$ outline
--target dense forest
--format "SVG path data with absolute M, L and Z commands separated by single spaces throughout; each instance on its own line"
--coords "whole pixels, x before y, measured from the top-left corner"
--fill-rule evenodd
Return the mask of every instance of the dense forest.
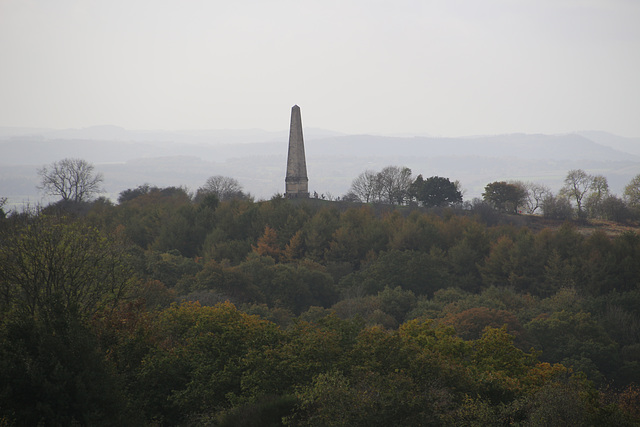
M 191 195 L 184 188 L 143 186 L 122 192 L 119 202 L 68 200 L 0 218 L 0 425 L 108 425 L 315 426 L 465 425 L 636 425 L 640 424 L 640 235 L 635 221 L 614 233 L 590 226 L 585 218 L 565 221 L 533 215 L 519 215 L 481 203 L 436 208 L 314 199 L 290 200 L 278 195 L 259 203 L 242 194 L 222 198 L 212 194 Z

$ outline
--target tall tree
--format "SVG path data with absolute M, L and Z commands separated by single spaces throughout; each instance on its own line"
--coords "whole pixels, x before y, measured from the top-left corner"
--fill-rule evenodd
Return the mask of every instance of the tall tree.
M 94 173 L 94 166 L 83 159 L 73 158 L 66 158 L 41 168 L 37 172 L 41 179 L 39 189 L 44 190 L 46 194 L 60 197 L 65 201 L 80 202 L 89 200 L 96 194 L 102 192 L 101 184 L 104 176 L 100 173 Z
M 403 204 L 407 200 L 410 186 L 412 182 L 411 177 L 411 169 L 406 167 L 388 166 L 378 173 L 378 179 L 383 201 L 390 204 Z
M 624 193 L 625 200 L 626 200 L 630 207 L 636 208 L 640 208 L 640 173 L 633 178 L 625 188 Z
M 410 192 L 412 196 L 426 207 L 448 206 L 454 204 L 462 202 L 462 195 L 455 184 L 447 178 L 437 176 L 433 176 L 424 180 L 420 174 L 411 185 Z
M 593 177 L 581 169 L 575 169 L 569 171 L 564 181 L 564 187 L 560 190 L 560 195 L 565 196 L 576 203 L 578 217 L 584 217 L 585 213 L 583 209 L 583 200 L 584 198 L 592 187 Z
M 589 217 L 599 218 L 603 216 L 602 205 L 605 199 L 610 196 L 607 178 L 602 175 L 593 176 L 590 188 L 590 193 L 586 196 L 585 205 Z

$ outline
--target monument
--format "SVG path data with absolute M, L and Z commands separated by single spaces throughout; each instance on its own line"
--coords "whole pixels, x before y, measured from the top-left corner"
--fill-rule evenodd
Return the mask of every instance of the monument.
M 302 127 L 300 106 L 294 105 L 291 111 L 291 116 L 287 168 L 285 182 L 285 197 L 290 198 L 309 198 L 308 183 Z

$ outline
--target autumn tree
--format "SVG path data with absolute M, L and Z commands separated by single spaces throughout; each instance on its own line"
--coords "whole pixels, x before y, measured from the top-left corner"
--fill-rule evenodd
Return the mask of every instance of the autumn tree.
M 279 260 L 283 252 L 278 244 L 278 238 L 276 230 L 266 225 L 263 235 L 257 240 L 257 244 L 253 247 L 253 251 L 262 256 L 270 256 L 277 260 Z
M 37 173 L 40 177 L 40 185 L 37 187 L 49 195 L 61 197 L 63 201 L 81 202 L 89 200 L 96 194 L 103 191 L 101 185 L 104 179 L 102 173 L 94 173 L 94 166 L 83 159 L 73 158 L 67 158 L 38 169 Z

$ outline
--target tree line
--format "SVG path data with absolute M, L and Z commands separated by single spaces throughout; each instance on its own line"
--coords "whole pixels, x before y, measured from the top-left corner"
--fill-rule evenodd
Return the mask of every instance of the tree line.
M 636 230 L 613 235 L 598 230 L 585 235 L 577 223 L 508 214 L 514 209 L 481 204 L 435 203 L 431 209 L 317 200 L 292 201 L 279 196 L 258 203 L 236 187 L 227 198 L 206 185 L 194 195 L 179 187 L 158 188 L 147 184 L 121 192 L 117 205 L 105 199 L 59 202 L 31 211 L 8 213 L 0 223 L 0 421 L 9 425 L 426 425 L 636 425 L 640 420 L 640 310 L 640 237 Z
M 622 198 L 610 192 L 607 179 L 602 175 L 592 175 L 579 168 L 568 172 L 563 185 L 558 194 L 554 194 L 549 187 L 542 184 L 515 180 L 490 182 L 486 185 L 482 194 L 482 201 L 498 211 L 517 214 L 524 212 L 531 214 L 542 213 L 546 218 L 569 220 L 574 218 L 583 219 L 606 219 L 620 222 L 631 219 L 638 219 L 640 212 L 640 174 L 636 175 L 626 186 Z M 345 200 L 367 203 L 380 203 L 396 205 L 418 204 L 427 207 L 452 206 L 464 202 L 460 183 L 443 177 L 433 176 L 425 179 L 420 175 L 414 179 L 411 171 L 408 167 L 388 166 L 378 172 L 367 170 L 354 179 L 348 193 L 344 196 Z

